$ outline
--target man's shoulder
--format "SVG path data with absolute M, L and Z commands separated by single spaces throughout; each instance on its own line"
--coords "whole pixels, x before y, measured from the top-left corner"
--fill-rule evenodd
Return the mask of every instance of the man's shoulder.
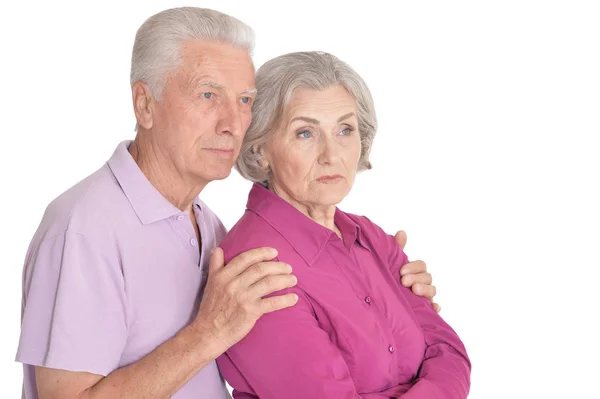
M 69 230 L 84 235 L 91 229 L 96 230 L 107 223 L 113 210 L 127 201 L 114 176 L 106 164 L 75 184 L 56 197 L 47 205 L 40 223 L 37 234 L 46 237 L 62 234 Z

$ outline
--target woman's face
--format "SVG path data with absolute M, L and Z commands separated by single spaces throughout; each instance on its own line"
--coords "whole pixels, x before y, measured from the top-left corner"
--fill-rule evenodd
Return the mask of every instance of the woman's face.
M 265 157 L 271 170 L 269 188 L 293 205 L 310 207 L 338 205 L 349 192 L 354 181 L 361 152 L 361 141 L 358 129 L 357 111 L 354 99 L 342 85 L 336 85 L 324 90 L 319 90 L 302 88 L 296 90 L 284 114 L 282 123 L 279 128 L 271 137 L 264 150 Z

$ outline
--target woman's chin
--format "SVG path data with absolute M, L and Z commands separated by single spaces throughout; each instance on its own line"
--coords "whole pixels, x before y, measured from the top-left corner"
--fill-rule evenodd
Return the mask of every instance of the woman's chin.
M 348 193 L 348 190 L 340 190 L 336 192 L 332 192 L 332 190 L 322 190 L 315 202 L 316 203 L 322 206 L 336 206 L 341 203 Z

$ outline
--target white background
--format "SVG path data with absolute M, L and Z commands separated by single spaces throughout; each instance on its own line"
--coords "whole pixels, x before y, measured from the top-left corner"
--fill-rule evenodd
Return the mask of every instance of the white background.
M 425 259 L 438 288 L 443 317 L 459 332 L 473 361 L 471 398 L 598 398 L 598 294 L 600 198 L 600 19 L 598 1 L 473 1 L 366 2 L 322 1 L 312 2 L 200 1 L 187 4 L 210 7 L 237 16 L 257 30 L 256 65 L 282 53 L 303 50 L 330 51 L 353 66 L 371 86 L 381 125 L 372 151 L 373 170 L 360 175 L 352 193 L 341 206 L 343 210 L 364 214 L 392 233 L 401 228 L 408 232 L 407 252 L 412 259 Z M 20 398 L 21 366 L 14 362 L 19 333 L 22 265 L 26 249 L 48 202 L 107 161 L 119 141 L 134 137 L 129 82 L 130 53 L 136 30 L 146 17 L 164 9 L 185 3 L 147 0 L 114 2 L 65 1 L 3 2 L 0 11 L 0 130 L 0 166 L 2 194 L 1 273 L 2 337 L 0 341 L 0 398 Z M 234 172 L 224 181 L 213 183 L 200 195 L 230 228 L 243 211 L 249 185 Z

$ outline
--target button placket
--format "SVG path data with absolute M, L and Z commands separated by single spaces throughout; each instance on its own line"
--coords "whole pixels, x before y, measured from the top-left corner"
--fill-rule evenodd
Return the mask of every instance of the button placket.
M 169 221 L 174 231 L 178 236 L 183 247 L 186 248 L 193 260 L 193 262 L 197 267 L 201 267 L 201 255 L 198 249 L 200 247 L 200 243 L 196 236 L 195 231 L 191 222 L 189 213 L 181 212 L 170 217 Z M 200 224 L 199 227 L 201 229 Z

